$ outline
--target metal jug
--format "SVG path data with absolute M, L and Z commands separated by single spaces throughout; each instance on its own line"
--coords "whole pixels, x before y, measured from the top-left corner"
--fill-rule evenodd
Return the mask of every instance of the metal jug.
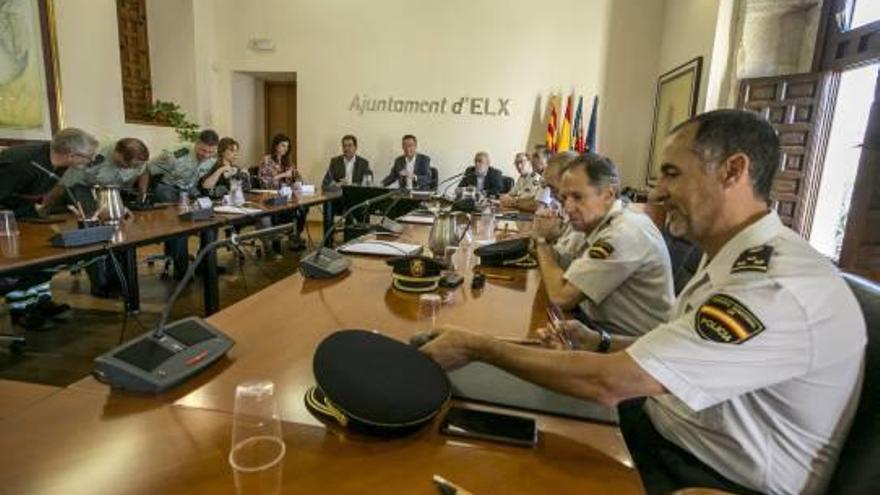
M 99 186 L 94 189 L 97 197 L 98 209 L 96 215 L 103 222 L 113 225 L 118 224 L 125 216 L 125 207 L 121 197 L 119 187 L 114 185 Z
M 435 257 L 444 257 L 446 248 L 451 246 L 458 247 L 471 225 L 471 217 L 461 212 L 451 212 L 449 208 L 443 208 L 434 210 L 434 221 L 429 234 L 428 242 L 428 246 Z M 457 232 L 457 216 L 463 214 L 467 217 L 467 223 L 460 233 Z

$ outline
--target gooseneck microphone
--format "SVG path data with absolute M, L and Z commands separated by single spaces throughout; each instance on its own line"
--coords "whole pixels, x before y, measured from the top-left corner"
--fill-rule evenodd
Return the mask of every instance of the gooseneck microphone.
M 238 246 L 242 240 L 272 235 L 294 230 L 297 226 L 292 222 L 211 242 L 201 249 L 166 303 L 159 321 L 154 331 L 146 333 L 123 344 L 96 358 L 95 377 L 113 387 L 137 392 L 160 393 L 185 381 L 223 357 L 235 343 L 231 338 L 201 318 L 190 317 L 167 324 L 170 312 L 185 287 L 192 279 L 198 266 L 207 254 L 224 245 Z
M 330 278 L 340 275 L 348 269 L 351 263 L 349 259 L 343 256 L 334 249 L 324 247 L 326 242 L 333 234 L 353 213 L 371 206 L 377 203 L 406 193 L 406 189 L 396 189 L 386 193 L 366 200 L 349 207 L 324 235 L 318 248 L 314 251 L 303 256 L 300 260 L 300 270 L 306 278 Z

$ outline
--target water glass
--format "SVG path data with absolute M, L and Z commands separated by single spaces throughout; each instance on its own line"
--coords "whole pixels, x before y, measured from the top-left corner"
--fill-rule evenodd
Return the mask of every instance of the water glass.
M 16 236 L 20 234 L 14 214 L 11 210 L 0 210 L 0 236 Z
M 371 187 L 373 184 L 373 175 L 371 174 L 365 174 L 362 179 L 362 185 L 364 186 Z
M 236 388 L 232 436 L 232 445 L 229 455 L 229 462 L 234 471 L 237 494 L 281 494 L 283 460 L 286 450 L 282 435 L 280 417 L 274 390 L 274 383 L 266 380 L 256 380 L 240 383 Z
M 437 314 L 442 303 L 442 299 L 440 295 L 432 293 L 428 294 L 422 294 L 419 298 L 419 311 L 420 319 L 429 320 L 430 326 L 428 330 L 434 331 L 436 324 Z

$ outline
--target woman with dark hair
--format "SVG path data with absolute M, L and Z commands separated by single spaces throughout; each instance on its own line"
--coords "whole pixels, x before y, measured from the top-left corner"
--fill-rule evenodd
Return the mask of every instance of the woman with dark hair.
M 231 180 L 239 180 L 242 186 L 246 190 L 249 184 L 247 171 L 237 165 L 239 145 L 233 138 L 224 137 L 219 142 L 217 150 L 217 159 L 211 170 L 200 179 L 199 185 L 203 193 L 213 198 L 220 198 L 229 192 Z
M 295 164 L 291 164 L 290 157 L 292 147 L 290 138 L 284 134 L 277 134 L 273 137 L 270 153 L 265 156 L 260 163 L 259 172 L 259 177 L 263 188 L 272 189 L 277 188 L 281 183 L 290 182 L 301 182 L 302 178 Z
M 259 165 L 259 176 L 262 187 L 269 189 L 276 189 L 282 184 L 302 182 L 303 179 L 297 168 L 295 163 L 291 163 L 290 157 L 291 151 L 291 140 L 287 135 L 279 133 L 273 137 L 270 153 L 265 156 Z M 300 207 L 292 212 L 296 219 L 297 231 L 290 236 L 290 248 L 296 250 L 304 248 L 305 244 L 301 237 L 305 224 L 309 208 Z M 280 214 L 272 217 L 275 225 L 293 221 L 289 214 Z

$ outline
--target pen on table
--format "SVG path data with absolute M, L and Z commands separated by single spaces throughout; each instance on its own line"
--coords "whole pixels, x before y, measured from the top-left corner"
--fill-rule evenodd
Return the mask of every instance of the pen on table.
M 574 345 L 567 333 L 564 327 L 560 325 L 561 321 L 559 317 L 554 313 L 552 309 L 548 307 L 547 309 L 547 313 L 549 320 L 549 325 L 552 332 L 559 339 L 563 346 L 569 349 L 574 349 Z
M 497 339 L 508 343 L 520 345 L 537 346 L 543 345 L 543 343 L 540 339 L 528 338 L 506 337 L 496 337 Z
M 492 279 L 510 281 L 514 280 L 514 277 L 509 275 L 502 275 L 483 272 L 481 272 L 486 279 Z
M 472 493 L 456 485 L 440 476 L 435 474 L 433 477 L 433 480 L 439 491 L 442 495 L 473 495 Z

